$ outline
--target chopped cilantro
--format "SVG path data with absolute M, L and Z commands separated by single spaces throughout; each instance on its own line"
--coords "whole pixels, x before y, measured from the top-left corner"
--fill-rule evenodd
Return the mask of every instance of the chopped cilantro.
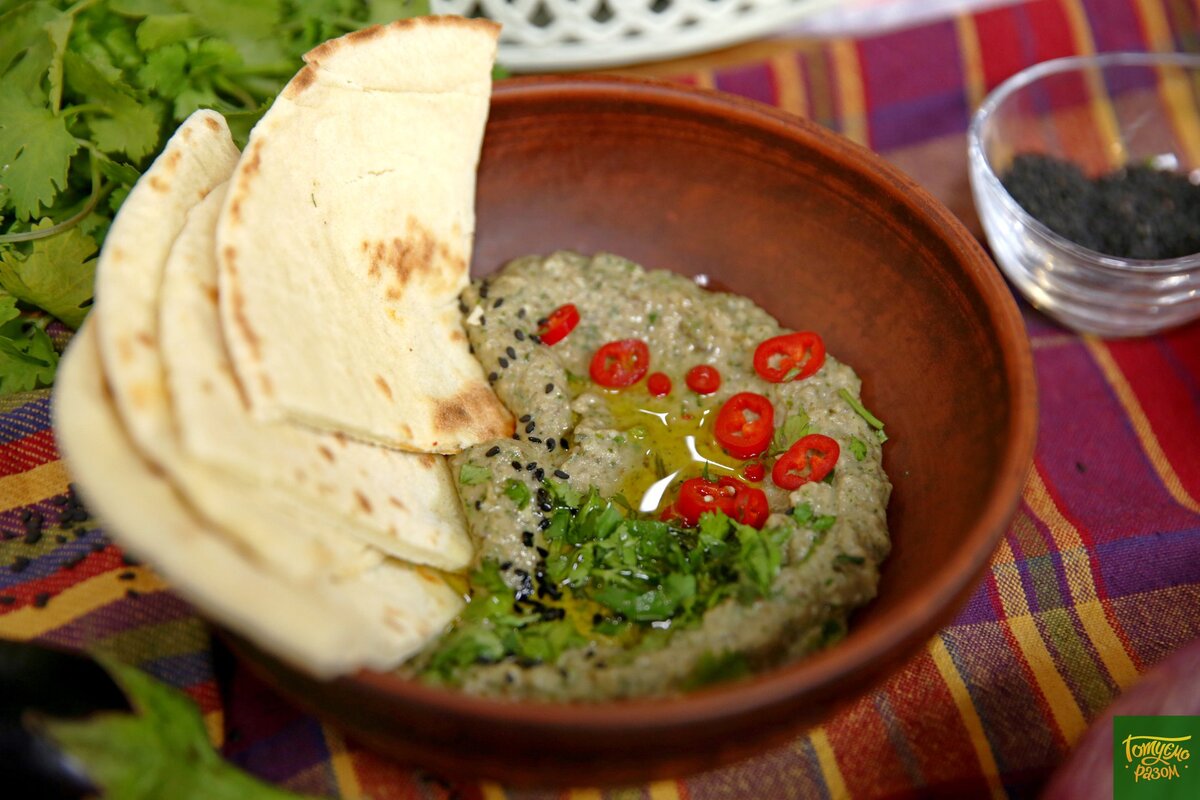
M 532 498 L 532 495 L 527 485 L 521 481 L 514 478 L 508 478 L 505 483 L 504 494 L 512 500 L 518 509 L 523 509 L 528 506 Z
M 857 437 L 851 436 L 849 443 L 849 448 L 857 461 L 861 461 L 866 457 L 868 450 L 866 443 Z
M 876 436 L 881 443 L 886 442 L 888 438 L 884 431 L 884 423 L 867 410 L 858 399 L 853 396 L 847 389 L 841 388 L 838 392 L 839 396 L 849 404 L 855 412 L 873 428 Z
M 703 653 L 698 660 L 687 683 L 687 688 L 694 689 L 718 683 L 729 681 L 748 676 L 752 670 L 745 655 L 738 651 L 727 651 L 718 655 L 710 652 Z
M 840 553 L 835 556 L 834 560 L 835 564 L 861 565 L 865 563 L 865 559 L 863 556 L 851 555 L 843 553 Z
M 459 480 L 460 484 L 466 486 L 478 485 L 491 479 L 492 476 L 491 469 L 469 463 L 465 463 L 460 467 Z
M 772 445 L 772 453 L 784 453 L 799 439 L 811 432 L 810 417 L 802 410 L 800 413 L 786 417 L 782 425 L 776 429 Z

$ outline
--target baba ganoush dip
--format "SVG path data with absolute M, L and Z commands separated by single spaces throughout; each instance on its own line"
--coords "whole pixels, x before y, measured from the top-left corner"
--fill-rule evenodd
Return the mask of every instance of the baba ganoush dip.
M 496 392 L 519 421 L 513 438 L 480 443 L 451 458 L 451 467 L 478 552 L 466 609 L 444 635 L 403 669 L 405 673 L 477 694 L 557 700 L 585 700 L 671 694 L 738 677 L 804 656 L 845 636 L 848 614 L 875 596 L 880 565 L 890 550 L 885 511 L 892 487 L 881 466 L 882 423 L 861 405 L 859 377 L 828 353 L 817 332 L 790 332 L 746 298 L 703 289 L 679 274 L 646 269 L 618 256 L 563 253 L 518 259 L 472 286 L 461 297 L 468 337 Z

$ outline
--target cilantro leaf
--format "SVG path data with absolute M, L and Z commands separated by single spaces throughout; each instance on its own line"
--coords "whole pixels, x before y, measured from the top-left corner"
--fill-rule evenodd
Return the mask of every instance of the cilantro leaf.
M 107 659 L 99 660 L 128 696 L 135 713 L 113 712 L 99 713 L 81 721 L 41 719 L 40 724 L 50 738 L 81 764 L 88 777 L 101 788 L 106 797 L 136 800 L 171 797 L 175 800 L 196 800 L 219 797 L 236 797 L 246 800 L 302 800 L 300 796 L 263 783 L 223 760 L 211 747 L 200 712 L 186 694 L 158 682 L 136 668 Z
M 527 507 L 532 499 L 532 495 L 528 487 L 525 483 L 514 478 L 508 478 L 505 483 L 504 494 L 512 500 L 519 510 Z
M 59 192 L 66 189 L 71 158 L 79 150 L 79 144 L 68 129 L 66 118 L 52 114 L 50 109 L 36 106 L 19 92 L 5 85 L 0 91 L 0 183 L 7 187 L 7 195 L 18 219 L 28 220 L 53 203 Z
M 87 303 L 91 298 L 96 263 L 93 257 L 99 249 L 94 239 L 76 227 L 57 235 L 34 241 L 27 256 L 14 249 L 0 250 L 0 287 L 21 301 L 44 309 L 72 328 L 78 328 L 88 311 Z M 34 229 L 49 227 L 52 222 L 47 219 L 38 224 Z
M 16 305 L 16 298 L 0 293 L 0 342 L 0 394 L 28 391 L 51 384 L 58 361 L 58 356 L 48 335 L 36 322 L 22 320 Z
M 772 445 L 772 452 L 785 452 L 797 441 L 811 431 L 810 417 L 803 411 L 798 414 L 788 416 L 780 427 L 776 429 Z
M 459 476 L 459 484 L 466 486 L 478 485 L 491 479 L 492 476 L 491 469 L 469 463 L 465 463 L 460 467 Z
M 851 435 L 849 442 L 849 446 L 852 453 L 857 461 L 862 461 L 866 456 L 868 452 L 867 446 L 865 442 L 857 437 Z
M 860 401 L 856 398 L 845 388 L 840 388 L 838 394 L 843 400 L 848 403 L 855 412 L 866 421 L 869 426 L 875 430 L 875 434 L 881 443 L 886 442 L 888 437 L 884 431 L 884 423 L 867 410 Z

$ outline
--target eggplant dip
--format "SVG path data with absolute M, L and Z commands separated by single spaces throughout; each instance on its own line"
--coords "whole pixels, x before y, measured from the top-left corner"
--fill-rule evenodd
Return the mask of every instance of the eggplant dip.
M 474 694 L 559 700 L 582 700 L 675 694 L 797 659 L 844 637 L 849 613 L 873 598 L 889 547 L 885 510 L 892 487 L 881 466 L 883 424 L 860 404 L 860 380 L 851 368 L 826 353 L 819 333 L 788 331 L 746 298 L 703 289 L 682 275 L 645 269 L 617 256 L 564 253 L 519 259 L 463 292 L 467 336 L 497 395 L 519 421 L 513 437 L 474 445 L 450 460 L 478 556 L 464 589 L 470 601 L 449 629 L 402 671 Z

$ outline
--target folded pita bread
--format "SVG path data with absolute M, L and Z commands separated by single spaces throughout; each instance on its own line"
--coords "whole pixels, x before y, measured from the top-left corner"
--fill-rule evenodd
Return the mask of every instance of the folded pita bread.
M 307 64 L 290 82 L 255 129 L 237 169 L 218 226 L 220 309 L 234 368 L 256 419 L 293 421 L 408 450 L 443 453 L 512 433 L 512 418 L 496 398 L 468 347 L 456 301 L 467 282 L 473 232 L 475 174 L 488 106 L 498 27 L 490 21 L 426 16 L 368 29 L 320 45 L 305 56 Z
M 471 563 L 473 548 L 445 457 L 397 451 L 282 422 L 260 423 L 249 415 L 232 372 L 219 323 L 215 249 L 216 220 L 225 192 L 220 186 L 191 211 L 165 265 L 159 314 L 161 355 L 183 456 L 221 469 L 249 487 L 271 486 L 294 495 L 298 512 L 322 519 L 335 531 L 395 557 L 448 570 L 463 570 Z
M 460 610 L 463 601 L 430 570 L 404 568 L 388 559 L 344 581 L 327 574 L 314 581 L 299 582 L 283 572 L 265 568 L 219 534 L 189 508 L 162 473 L 139 454 L 119 416 L 102 373 L 93 318 L 76 335 L 59 368 L 53 400 L 54 425 L 58 444 L 87 504 L 109 525 L 127 551 L 150 562 L 181 595 L 196 605 L 204 614 L 317 677 L 330 677 L 364 667 L 393 668 L 427 642 Z

